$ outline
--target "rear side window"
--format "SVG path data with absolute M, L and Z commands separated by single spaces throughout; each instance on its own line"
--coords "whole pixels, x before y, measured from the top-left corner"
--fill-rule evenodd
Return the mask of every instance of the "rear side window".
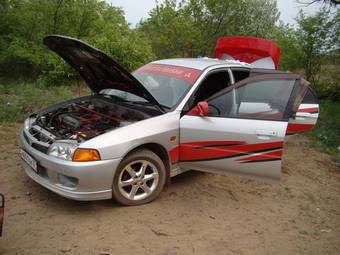
M 284 80 L 274 79 L 276 80 L 255 81 L 234 89 L 224 94 L 208 100 L 211 116 L 223 117 L 246 118 L 268 120 L 281 120 L 285 118 L 285 114 L 288 102 L 295 84 L 295 80 Z
M 308 89 L 306 93 L 306 94 L 303 99 L 302 104 L 318 104 L 318 99 L 316 94 L 311 87 L 308 87 Z

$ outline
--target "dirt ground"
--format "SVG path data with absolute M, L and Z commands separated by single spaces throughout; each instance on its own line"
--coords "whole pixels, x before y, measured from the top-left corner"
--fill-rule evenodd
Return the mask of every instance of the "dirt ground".
M 4 231 L 4 235 L 0 240 L 0 254 L 125 254 L 272 254 L 339 254 L 340 246 L 340 168 L 336 167 L 329 156 L 309 147 L 307 138 L 300 136 L 292 137 L 285 147 L 286 154 L 283 161 L 283 174 L 281 182 L 272 184 L 243 180 L 236 177 L 229 177 L 197 172 L 190 172 L 174 178 L 171 186 L 167 186 L 158 199 L 150 204 L 136 207 L 122 207 L 112 201 L 84 202 L 71 201 L 54 194 L 30 180 L 24 173 L 20 165 L 17 142 L 18 125 L 0 126 L 0 192 L 4 193 L 7 199 Z

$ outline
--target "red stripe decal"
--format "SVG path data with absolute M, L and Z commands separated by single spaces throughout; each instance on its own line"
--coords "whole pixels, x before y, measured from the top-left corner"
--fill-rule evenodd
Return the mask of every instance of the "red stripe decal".
M 317 107 L 313 107 L 315 108 L 310 108 L 298 109 L 298 112 L 312 112 L 315 113 L 313 112 L 318 113 L 319 112 L 319 108 Z
M 299 132 L 303 132 L 311 129 L 316 125 L 312 124 L 302 124 L 292 123 L 288 123 L 286 134 L 293 134 Z
M 199 142 L 187 143 L 180 144 L 179 149 L 179 161 L 210 160 L 217 159 L 225 157 L 230 157 L 250 153 L 263 150 L 279 148 L 283 146 L 283 141 L 272 142 L 268 143 L 246 144 L 239 144 L 245 142 L 235 141 L 207 141 L 203 142 Z
M 236 160 L 239 161 L 255 161 L 253 162 L 260 161 L 274 159 L 281 159 L 282 153 L 283 153 L 282 150 L 277 150 L 279 151 L 276 151 L 265 153 L 258 155 L 243 158 Z
M 179 160 L 179 146 L 177 146 L 175 147 L 169 151 L 171 164 L 174 164 L 178 162 Z

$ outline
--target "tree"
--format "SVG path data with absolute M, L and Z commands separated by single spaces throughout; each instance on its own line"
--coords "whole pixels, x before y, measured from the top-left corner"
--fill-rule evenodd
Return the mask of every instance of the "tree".
M 129 28 L 122 9 L 111 6 L 105 1 L 97 0 L 0 0 L 0 74 L 4 76 L 34 78 L 41 76 L 50 80 L 51 83 L 68 78 L 77 78 L 72 70 L 63 60 L 47 49 L 42 43 L 42 39 L 48 34 L 60 34 L 78 38 L 93 44 L 102 49 L 128 69 L 132 70 L 144 63 L 150 61 L 154 56 L 148 39 L 143 37 L 140 32 Z
M 207 55 L 212 55 L 217 39 L 222 36 L 242 35 L 247 36 L 270 37 L 275 27 L 275 23 L 278 19 L 278 12 L 275 0 L 256 0 L 252 1 L 240 0 L 182 0 L 178 2 L 175 0 L 166 0 L 165 2 L 156 6 L 150 13 L 150 17 L 140 23 L 139 29 L 150 38 L 154 51 L 159 58 L 178 56 L 184 57 L 188 56 Z
M 280 22 L 272 35 L 272 39 L 280 46 L 281 50 L 279 68 L 284 70 L 297 71 L 301 68 L 299 58 L 300 50 L 299 46 L 300 46 L 299 42 L 297 38 L 297 31 L 291 25 Z
M 184 9 L 182 5 L 177 5 L 176 0 L 167 0 L 163 3 L 158 5 L 150 11 L 150 18 L 144 21 L 141 21 L 139 25 L 139 29 L 143 34 L 150 39 L 153 50 L 159 58 L 180 57 L 194 57 L 199 51 L 201 40 L 201 33 L 194 20 L 186 9 Z
M 339 12 L 335 15 L 331 15 L 330 9 L 323 8 L 313 16 L 306 16 L 301 10 L 296 20 L 298 25 L 296 36 L 299 46 L 299 52 L 298 56 L 300 63 L 300 65 L 304 70 L 307 80 L 314 82 L 320 72 L 322 56 L 328 51 L 336 49 L 334 48 L 339 48 L 339 23 L 338 25 Z
M 320 2 L 335 6 L 340 4 L 340 0 L 304 0 L 306 1 L 300 0 L 296 0 L 296 2 L 301 4 L 309 6 L 310 5 L 316 3 L 320 3 Z

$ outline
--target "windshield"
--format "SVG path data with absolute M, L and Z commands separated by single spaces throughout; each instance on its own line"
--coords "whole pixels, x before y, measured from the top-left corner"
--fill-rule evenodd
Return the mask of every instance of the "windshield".
M 161 106 L 170 109 L 177 105 L 195 82 L 201 73 L 201 71 L 196 69 L 174 66 L 159 64 L 148 64 L 131 73 L 151 94 Z M 146 103 L 147 101 L 140 97 L 130 93 L 114 89 L 104 89 L 102 93 L 118 97 L 130 102 L 139 103 Z

